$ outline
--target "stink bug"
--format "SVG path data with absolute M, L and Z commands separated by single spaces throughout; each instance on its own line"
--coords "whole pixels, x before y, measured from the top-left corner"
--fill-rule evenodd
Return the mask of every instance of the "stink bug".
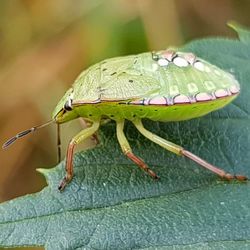
M 73 152 L 76 145 L 88 137 L 93 136 L 98 129 L 102 120 L 108 118 L 116 121 L 118 141 L 124 154 L 156 180 L 158 177 L 147 165 L 142 159 L 134 155 L 123 131 L 125 119 L 131 121 L 135 126 L 145 137 L 166 149 L 178 155 L 187 157 L 203 167 L 228 180 L 235 179 L 242 181 L 248 178 L 241 175 L 232 175 L 214 166 L 178 145 L 168 141 L 150 132 L 144 128 L 141 119 L 145 118 L 162 122 L 186 120 L 202 116 L 208 113 L 223 107 L 231 102 L 238 96 L 240 89 L 238 82 L 230 73 L 226 72 L 191 53 L 180 52 L 171 49 L 108 59 L 96 64 L 81 73 L 73 85 L 62 98 L 56 107 L 52 115 L 52 120 L 42 125 L 22 132 L 7 141 L 3 146 L 4 149 L 18 139 L 51 123 L 57 123 L 59 133 L 59 124 L 81 117 L 91 124 L 88 128 L 84 129 L 71 140 L 68 146 L 66 158 L 66 175 L 58 187 L 61 191 L 70 182 L 73 176 Z M 60 137 L 58 132 L 58 154 L 60 159 Z

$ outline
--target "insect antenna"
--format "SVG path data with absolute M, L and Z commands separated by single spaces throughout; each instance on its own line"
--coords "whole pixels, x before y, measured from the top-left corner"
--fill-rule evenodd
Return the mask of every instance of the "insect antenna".
M 55 122 L 55 120 L 51 120 L 41 125 L 33 127 L 29 129 L 23 131 L 19 133 L 5 142 L 2 146 L 3 150 L 4 149 L 8 147 L 12 144 L 18 139 L 23 137 L 33 132 L 37 131 L 37 130 L 46 126 L 50 124 Z

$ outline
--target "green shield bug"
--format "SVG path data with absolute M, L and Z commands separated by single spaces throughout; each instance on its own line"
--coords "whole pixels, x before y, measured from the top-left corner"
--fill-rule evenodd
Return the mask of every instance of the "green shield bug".
M 186 120 L 202 116 L 225 106 L 237 97 L 240 91 L 240 87 L 234 76 L 207 62 L 191 53 L 186 53 L 171 49 L 161 51 L 108 59 L 94 65 L 82 72 L 73 85 L 62 98 L 56 107 L 52 115 L 52 120 L 42 125 L 24 131 L 9 139 L 2 147 L 6 148 L 18 139 L 51 123 L 56 123 L 58 127 L 58 154 L 60 160 L 60 148 L 59 125 L 76 118 L 82 117 L 91 124 L 88 128 L 84 129 L 71 140 L 68 146 L 66 157 L 66 174 L 59 186 L 59 190 L 63 190 L 66 184 L 70 182 L 73 176 L 73 152 L 76 145 L 88 137 L 93 136 L 98 129 L 102 120 L 108 118 L 116 121 L 117 135 L 118 141 L 124 154 L 152 177 L 157 179 L 158 177 L 147 165 L 142 159 L 134 155 L 123 131 L 125 119 L 131 121 L 135 126 L 145 137 L 166 149 L 178 155 L 187 157 L 203 167 L 228 180 L 235 179 L 242 181 L 248 177 L 228 173 L 209 163 L 185 149 L 154 134 L 145 129 L 141 121 L 142 118 L 165 122 Z

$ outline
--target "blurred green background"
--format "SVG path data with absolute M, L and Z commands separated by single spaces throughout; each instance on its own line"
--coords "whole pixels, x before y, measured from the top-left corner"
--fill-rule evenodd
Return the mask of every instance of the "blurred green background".
M 235 33 L 226 27 L 226 21 L 235 20 L 250 27 L 250 0 L 212 0 L 208 1 L 192 0 L 185 1 L 181 0 L 58 0 L 0 0 L 0 79 L 1 107 L 0 118 L 0 143 L 22 130 L 44 122 L 50 119 L 50 115 L 57 102 L 79 73 L 88 66 L 105 58 L 152 50 L 163 49 L 172 45 L 179 46 L 191 40 L 208 36 L 220 36 L 235 37 Z M 1 168 L 0 183 L 0 201 L 4 201 L 24 194 L 38 191 L 46 184 L 42 176 L 35 171 L 36 168 L 45 167 L 51 167 L 56 164 L 56 136 L 55 129 L 53 125 L 17 142 L 9 150 L 0 150 L 0 164 Z M 81 129 L 79 122 L 73 121 L 63 126 L 63 153 L 65 152 L 68 140 Z M 90 139 L 86 144 L 78 148 L 91 147 L 93 143 Z

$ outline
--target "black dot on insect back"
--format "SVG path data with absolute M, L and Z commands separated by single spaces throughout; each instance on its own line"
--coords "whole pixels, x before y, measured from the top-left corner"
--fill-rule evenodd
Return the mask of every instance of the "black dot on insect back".
M 107 69 L 108 68 L 104 68 L 103 70 L 102 68 L 102 71 L 106 71 Z
M 109 116 L 113 118 L 114 116 L 115 115 L 111 115 Z
M 93 115 L 91 114 L 87 115 L 90 117 Z
M 159 110 L 154 110 L 156 112 Z
M 135 118 L 136 116 L 134 113 L 133 117 Z
M 110 74 L 112 76 L 118 73 L 116 72 L 114 72 Z
M 130 83 L 133 83 L 133 80 L 129 80 Z

